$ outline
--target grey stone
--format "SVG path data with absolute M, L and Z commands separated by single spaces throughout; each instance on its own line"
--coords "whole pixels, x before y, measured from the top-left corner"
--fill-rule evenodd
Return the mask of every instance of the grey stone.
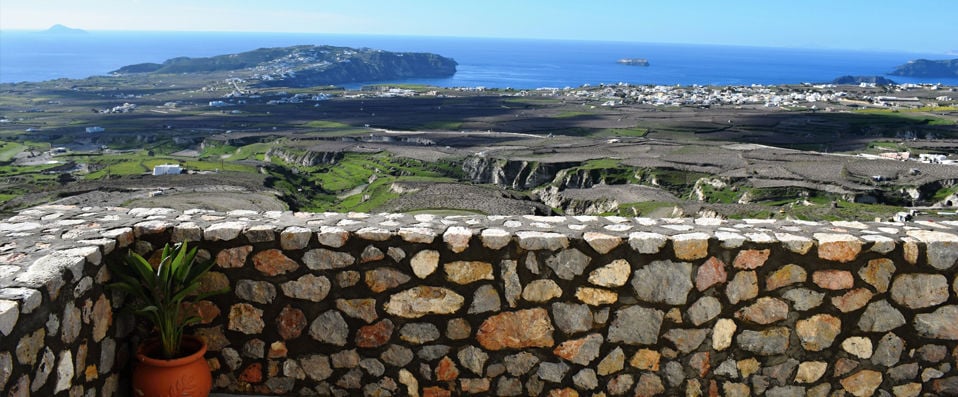
M 281 289 L 286 296 L 293 298 L 306 300 L 316 302 L 323 300 L 328 294 L 331 288 L 331 284 L 328 278 L 324 276 L 318 276 L 311 274 L 306 274 L 295 280 L 286 282 L 280 285 Z
M 872 363 L 888 367 L 892 367 L 898 363 L 905 348 L 905 341 L 893 333 L 888 333 L 880 339 L 871 358 Z
M 901 312 L 895 308 L 885 300 L 881 300 L 869 304 L 862 314 L 858 324 L 858 328 L 866 332 L 887 332 L 902 326 L 906 323 L 905 319 Z
M 641 232 L 634 232 L 629 235 L 629 243 L 633 250 L 641 254 L 653 254 L 658 253 L 665 244 L 667 240 L 666 236 L 657 233 Z
M 784 354 L 788 348 L 789 344 L 790 329 L 782 327 L 772 327 L 762 331 L 748 330 L 743 330 L 736 336 L 736 342 L 741 349 L 756 354 L 766 356 L 780 354 Z
M 491 285 L 485 284 L 476 289 L 473 298 L 473 300 L 468 310 L 469 314 L 492 312 L 498 312 L 501 307 L 501 301 L 497 290 Z
M 921 347 L 917 349 L 918 356 L 924 361 L 932 363 L 937 363 L 944 359 L 947 353 L 947 349 L 945 346 L 933 344 L 928 344 Z
M 687 354 L 695 350 L 703 343 L 709 332 L 709 329 L 670 329 L 663 336 L 664 339 L 671 341 L 680 352 Z
M 355 349 L 351 349 L 349 350 L 342 350 L 330 355 L 331 364 L 333 368 L 353 368 L 359 365 L 360 357 Z
M 271 377 L 265 381 L 265 386 L 271 391 L 280 395 L 288 394 L 293 388 L 295 384 L 295 379 L 286 377 Z
M 417 356 L 421 359 L 425 361 L 434 361 L 439 359 L 449 354 L 450 350 L 451 350 L 449 346 L 445 345 L 430 345 L 421 347 L 417 353 Z
M 309 241 L 312 235 L 312 231 L 307 228 L 296 226 L 289 226 L 280 233 L 280 245 L 283 250 L 299 250 L 307 247 Z
M 430 323 L 406 323 L 400 330 L 400 339 L 413 344 L 423 344 L 437 340 L 440 336 L 438 328 L 434 325 Z
M 312 354 L 314 355 L 309 355 L 299 360 L 299 364 L 303 371 L 311 380 L 320 381 L 327 379 L 332 375 L 333 371 L 328 356 L 320 354 Z
M 767 366 L 762 369 L 762 375 L 763 375 L 775 380 L 779 384 L 784 385 L 788 384 L 790 379 L 791 379 L 800 363 L 799 361 L 792 358 L 790 358 L 776 365 Z
M 927 263 L 934 268 L 940 270 L 946 270 L 954 266 L 958 261 L 958 236 L 952 234 L 935 231 L 921 230 L 909 230 L 907 234 L 925 243 Z
M 56 357 L 51 349 L 48 347 L 45 349 L 39 364 L 36 368 L 34 378 L 30 388 L 32 392 L 36 393 L 39 389 L 45 385 L 50 375 L 53 371 Z
M 346 289 L 355 285 L 360 281 L 362 276 L 358 271 L 347 270 L 339 272 L 334 276 L 337 285 L 341 288 Z M 404 275 L 400 272 L 396 271 L 395 273 L 384 274 L 376 272 L 374 270 L 367 273 L 368 277 L 375 280 L 382 280 L 374 278 L 384 276 L 389 277 L 391 276 L 398 278 L 390 281 L 396 281 Z
M 347 336 L 349 329 L 347 324 L 342 316 L 338 311 L 330 310 L 319 315 L 311 324 L 309 332 L 312 337 L 318 341 L 339 346 L 345 346 L 347 342 Z
M 380 228 L 372 227 L 365 227 L 356 231 L 355 235 L 360 238 L 369 241 L 385 241 L 389 239 L 393 234 L 388 230 Z
M 481 239 L 484 247 L 494 250 L 498 250 L 505 247 L 512 239 L 512 234 L 501 229 L 486 229 L 481 232 Z
M 320 230 L 317 234 L 317 241 L 322 245 L 334 248 L 339 248 L 343 246 L 349 238 L 349 234 L 345 229 L 334 226 L 321 226 Z
M 500 262 L 501 270 L 501 275 L 503 282 L 506 301 L 510 307 L 515 307 L 521 294 L 522 286 L 517 271 L 517 261 L 513 260 L 504 260 Z
M 520 380 L 516 378 L 505 377 L 501 377 L 498 381 L 496 391 L 496 395 L 502 397 L 508 397 L 521 396 L 523 387 Z
M 895 272 L 896 268 L 892 260 L 885 258 L 877 258 L 869 261 L 867 265 L 858 271 L 859 276 L 867 283 L 875 287 L 876 291 L 880 293 L 887 292 L 891 281 L 892 276 Z
M 556 326 L 563 332 L 568 335 L 590 330 L 593 323 L 593 315 L 587 304 L 581 304 L 557 302 L 552 304 L 552 310 L 553 320 Z
M 44 341 L 46 334 L 46 330 L 43 328 L 39 328 L 31 334 L 21 337 L 16 346 L 16 354 L 17 362 L 21 364 L 33 365 L 36 361 L 37 354 L 45 345 Z
M 721 303 L 717 298 L 709 296 L 704 296 L 691 305 L 688 310 L 688 316 L 693 325 L 698 326 L 713 319 L 721 313 L 722 307 Z
M 457 354 L 459 361 L 462 365 L 464 367 L 476 374 L 482 376 L 485 363 L 488 359 L 488 354 L 482 350 L 474 346 L 467 346 L 459 350 Z
M 776 386 L 768 389 L 765 395 L 767 397 L 806 397 L 806 388 L 801 386 Z
M 275 240 L 275 233 L 272 225 L 255 225 L 248 228 L 243 232 L 247 239 L 251 243 L 266 242 Z
M 620 342 L 633 345 L 651 345 L 657 342 L 660 329 L 664 316 L 663 312 L 655 309 L 647 308 L 640 306 L 628 306 L 617 310 L 615 317 L 608 331 L 608 341 L 612 343 Z
M 597 372 L 599 375 L 604 376 L 621 371 L 624 367 L 625 355 L 621 347 L 618 346 L 607 354 L 605 358 L 602 359 L 596 367 Z
M 204 239 L 208 241 L 229 241 L 237 238 L 242 231 L 246 228 L 247 224 L 243 222 L 232 221 L 234 222 L 226 222 L 214 224 L 208 227 L 204 231 Z
M 403 249 L 396 247 L 387 247 L 387 255 L 396 262 L 400 262 L 406 257 L 406 253 Z
M 523 351 L 515 354 L 504 357 L 503 362 L 508 372 L 512 375 L 518 377 L 528 373 L 540 361 L 538 357 L 528 352 Z
M 516 233 L 520 248 L 529 251 L 543 250 L 554 251 L 568 247 L 569 243 L 568 237 L 562 234 L 545 232 L 529 231 L 521 231 Z
M 665 378 L 670 387 L 676 388 L 680 386 L 685 379 L 685 373 L 682 364 L 677 361 L 669 361 L 665 366 L 663 371 L 665 376 Z
M 230 347 L 224 347 L 221 351 L 224 361 L 227 367 L 235 371 L 242 366 L 243 360 L 240 355 L 238 351 Z M 299 368 L 298 363 L 295 367 Z M 288 372 L 286 376 L 289 376 Z
M 554 363 L 552 362 L 544 362 L 539 364 L 539 368 L 537 374 L 541 379 L 549 382 L 560 383 L 570 368 L 568 365 L 563 362 Z
M 422 227 L 408 227 L 399 229 L 398 234 L 404 241 L 411 243 L 417 243 L 428 244 L 432 243 L 436 236 L 436 232 L 430 229 Z
M 754 298 L 758 295 L 758 279 L 755 271 L 739 271 L 726 286 L 726 297 L 732 305 Z
M 555 281 L 548 279 L 538 279 L 532 281 L 526 285 L 522 292 L 522 296 L 524 300 L 538 303 L 547 302 L 562 295 L 562 290 Z
M 577 249 L 573 248 L 564 250 L 547 258 L 545 262 L 548 267 L 552 269 L 559 278 L 566 280 L 571 280 L 575 277 L 583 274 L 585 269 L 592 259 Z
M 336 299 L 336 308 L 349 317 L 360 319 L 370 324 L 378 318 L 378 314 L 376 311 L 376 300 L 372 298 L 366 299 Z
M 414 357 L 412 350 L 403 346 L 392 344 L 380 355 L 380 358 L 387 364 L 398 367 L 404 367 L 412 361 Z
M 7 382 L 8 382 L 13 371 L 13 362 L 12 355 L 8 352 L 0 352 L 0 388 L 6 390 Z
M 116 353 L 116 343 L 114 339 L 107 337 L 101 341 L 99 367 L 98 369 L 100 374 L 107 374 L 112 372 L 115 361 Z
M 81 310 L 71 303 L 67 303 L 63 313 L 61 327 L 61 340 L 68 345 L 73 343 L 75 341 L 81 330 L 82 325 L 81 320 Z
M 531 273 L 535 275 L 539 275 L 540 273 L 539 265 L 537 257 L 534 252 L 530 252 L 526 255 L 525 262 L 525 266 Z
M 361 263 L 366 263 L 381 260 L 385 258 L 385 254 L 378 248 L 372 245 L 367 245 L 363 251 L 360 256 Z
M 261 359 L 264 357 L 265 347 L 265 341 L 258 339 L 250 339 L 244 344 L 243 349 L 243 356 L 256 359 Z
M 329 250 L 324 248 L 318 248 L 306 252 L 303 257 L 303 261 L 310 270 L 327 270 L 343 268 L 351 265 L 355 263 L 357 259 L 348 253 Z
M 57 393 L 68 390 L 72 385 L 72 381 L 74 374 L 74 364 L 70 349 L 61 352 L 58 365 L 56 370 L 57 374 L 57 378 L 54 389 L 54 393 Z
M 38 291 L 34 289 L 26 288 L 13 287 L 9 288 L 4 288 L 0 289 L 0 299 L 6 299 L 18 301 L 20 302 L 20 312 L 23 314 L 27 314 L 32 313 L 34 309 L 38 308 L 43 302 L 42 294 Z
M 640 300 L 652 303 L 663 303 L 671 305 L 684 305 L 693 286 L 691 277 L 692 271 L 692 264 L 687 262 L 673 262 L 669 260 L 654 261 L 642 268 L 635 270 L 631 284 Z M 665 285 L 670 288 L 661 288 Z
M 585 366 L 589 364 L 599 356 L 600 350 L 603 343 L 603 339 L 602 334 L 594 333 L 579 339 L 571 340 L 561 343 L 552 353 L 573 363 Z
M 729 358 L 724 361 L 715 368 L 713 372 L 716 375 L 727 377 L 734 379 L 738 378 L 739 375 L 736 363 L 734 359 Z
M 371 358 L 362 359 L 359 363 L 359 366 L 372 376 L 377 378 L 382 377 L 385 372 L 385 367 L 382 362 L 377 359 Z
M 885 371 L 885 372 L 891 380 L 898 382 L 915 379 L 918 375 L 919 367 L 919 363 L 908 363 L 896 366 Z
M 795 310 L 802 311 L 810 310 L 821 305 L 825 296 L 824 293 L 819 292 L 803 288 L 796 288 L 787 291 L 782 295 L 784 298 L 792 302 L 792 306 Z
M 590 390 L 596 389 L 599 385 L 598 380 L 596 373 L 592 368 L 586 368 L 581 370 L 573 376 L 573 382 L 575 386 L 581 389 Z
M 243 280 L 239 280 L 236 284 L 234 289 L 237 296 L 244 300 L 265 304 L 271 303 L 276 298 L 276 289 L 273 283 L 265 281 Z
M 949 295 L 948 282 L 945 276 L 938 274 L 926 274 L 914 273 L 912 274 L 903 274 L 899 275 L 895 278 L 890 290 L 892 299 L 898 304 L 907 308 L 914 309 L 924 308 L 938 305 L 946 301 Z

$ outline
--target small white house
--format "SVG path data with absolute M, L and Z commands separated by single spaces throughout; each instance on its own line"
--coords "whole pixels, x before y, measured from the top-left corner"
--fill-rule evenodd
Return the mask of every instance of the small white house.
M 156 176 L 161 175 L 174 175 L 182 173 L 182 168 L 177 164 L 165 164 L 163 165 L 158 165 L 154 167 L 152 175 Z
M 98 126 L 94 126 L 92 127 L 86 127 L 85 130 L 88 133 L 96 133 L 105 131 L 106 130 L 102 127 Z

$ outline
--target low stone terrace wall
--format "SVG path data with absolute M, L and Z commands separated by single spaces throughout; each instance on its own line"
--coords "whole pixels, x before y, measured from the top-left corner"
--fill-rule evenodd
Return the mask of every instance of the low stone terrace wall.
M 958 279 L 958 223 L 769 222 L 599 217 L 528 217 L 265 213 L 48 206 L 29 209 L 0 223 L 0 377 L 3 395 L 109 396 L 129 394 L 130 353 L 142 332 L 128 315 L 113 314 L 124 300 L 104 287 L 110 276 L 103 263 L 120 260 L 130 249 L 149 256 L 168 242 L 194 241 L 215 265 L 203 288 L 233 290 L 194 307 L 203 320 L 194 331 L 207 340 L 216 391 L 237 393 L 394 396 L 495 395 L 613 395 L 913 396 L 958 394 Z

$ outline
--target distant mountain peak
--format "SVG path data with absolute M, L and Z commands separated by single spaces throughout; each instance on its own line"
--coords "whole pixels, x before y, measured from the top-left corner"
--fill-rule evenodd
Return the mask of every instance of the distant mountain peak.
M 66 34 L 81 34 L 88 33 L 84 30 L 75 28 L 71 28 L 61 24 L 55 24 L 48 29 L 44 31 L 45 33 Z

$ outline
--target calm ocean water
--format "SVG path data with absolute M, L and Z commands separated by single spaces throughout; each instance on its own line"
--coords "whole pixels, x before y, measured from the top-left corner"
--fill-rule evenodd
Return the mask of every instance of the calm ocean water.
M 682 85 L 697 84 L 707 85 L 780 84 L 807 82 L 826 82 L 842 75 L 884 75 L 898 65 L 917 58 L 948 59 L 946 54 L 901 53 L 642 43 L 579 41 L 344 35 L 245 33 L 114 32 L 97 31 L 79 35 L 51 35 L 46 33 L 3 31 L 0 35 L 0 82 L 40 81 L 61 78 L 80 78 L 105 74 L 122 66 L 145 62 L 159 62 L 178 56 L 198 57 L 241 52 L 257 48 L 309 44 L 325 44 L 399 51 L 431 52 L 454 58 L 459 64 L 457 75 L 443 79 L 410 79 L 401 82 L 431 84 L 445 87 L 468 86 L 527 88 L 579 86 L 583 84 L 617 83 Z M 888 76 L 898 82 L 938 82 L 958 86 L 958 79 L 918 79 Z M 648 67 L 625 66 L 614 62 L 621 58 L 646 58 L 652 64 Z

